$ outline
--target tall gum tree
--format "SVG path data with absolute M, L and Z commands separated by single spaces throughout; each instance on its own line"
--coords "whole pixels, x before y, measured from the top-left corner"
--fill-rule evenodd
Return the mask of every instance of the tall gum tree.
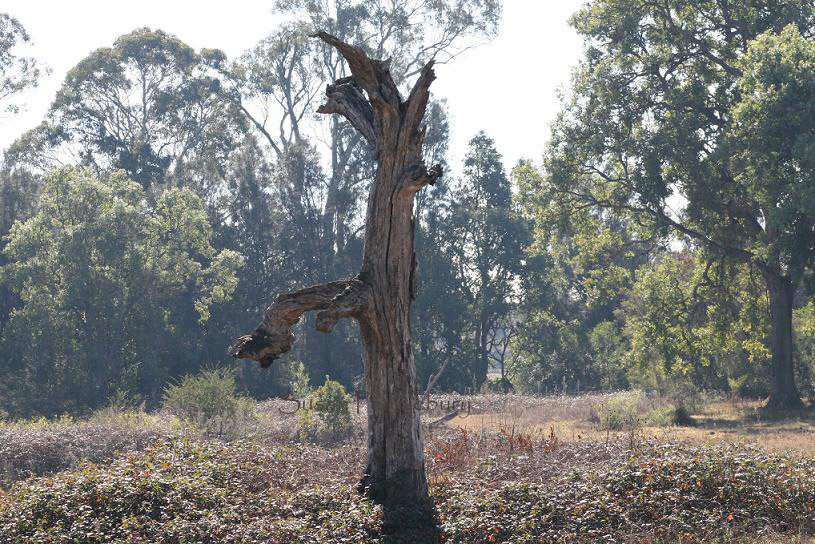
M 441 177 L 441 167 L 425 167 L 422 155 L 425 134 L 422 122 L 429 97 L 429 87 L 435 77 L 431 61 L 424 65 L 407 99 L 403 100 L 390 74 L 388 61 L 371 60 L 361 48 L 352 46 L 324 32 L 314 35 L 339 51 L 349 65 L 352 76 L 340 78 L 326 89 L 327 101 L 318 109 L 319 113 L 340 115 L 347 119 L 372 147 L 377 161 L 376 175 L 368 196 L 362 268 L 356 277 L 315 286 L 278 296 L 266 311 L 263 320 L 253 332 L 236 340 L 229 350 L 234 357 L 254 360 L 266 368 L 281 354 L 290 350 L 294 339 L 293 328 L 304 313 L 317 310 L 316 327 L 320 332 L 330 332 L 340 318 L 353 318 L 359 322 L 366 356 L 365 371 L 368 413 L 368 452 L 362 485 L 374 499 L 386 503 L 424 504 L 428 498 L 419 415 L 416 405 L 415 365 L 411 333 L 411 307 L 415 299 L 415 277 L 417 262 L 414 250 L 414 200 L 417 192 Z
M 163 31 L 141 28 L 118 37 L 112 47 L 97 48 L 70 70 L 49 111 L 47 121 L 39 130 L 45 131 L 52 145 L 72 142 L 65 151 L 72 150 L 87 164 L 94 165 L 99 169 L 112 168 L 125 170 L 130 178 L 147 188 L 172 180 L 181 186 L 186 164 L 196 157 L 225 158 L 244 132 L 243 121 L 233 106 L 223 100 L 218 92 L 220 82 L 210 75 L 211 68 L 226 61 L 221 51 L 203 49 L 198 53 L 176 37 Z
M 30 37 L 20 22 L 6 13 L 0 13 L 0 112 L 7 113 L 18 113 L 19 105 L 12 102 L 13 98 L 27 89 L 36 86 L 43 70 L 39 63 L 34 58 L 18 54 L 20 47 L 31 43 Z
M 574 16 L 571 23 L 586 40 L 585 58 L 574 73 L 571 96 L 555 124 L 545 160 L 547 183 L 557 189 L 562 207 L 574 210 L 612 209 L 649 232 L 678 232 L 713 255 L 750 264 L 762 273 L 767 284 L 771 316 L 772 383 L 768 404 L 776 408 L 794 408 L 802 405 L 794 376 L 791 316 L 794 295 L 815 254 L 815 208 L 811 205 L 815 182 L 810 158 L 811 122 L 812 33 L 815 28 L 815 4 L 793 0 L 703 0 L 695 3 L 682 0 L 593 0 Z
M 470 306 L 467 315 L 471 315 L 474 349 L 471 365 L 472 381 L 470 385 L 476 390 L 486 381 L 490 363 L 502 363 L 500 344 L 513 329 L 511 316 L 515 297 L 513 285 L 522 272 L 522 249 L 526 234 L 512 199 L 511 185 L 493 141 L 482 130 L 471 139 L 465 160 L 462 179 L 453 192 L 454 206 L 450 213 L 451 235 L 448 240 L 448 250 L 459 272 L 457 281 Z

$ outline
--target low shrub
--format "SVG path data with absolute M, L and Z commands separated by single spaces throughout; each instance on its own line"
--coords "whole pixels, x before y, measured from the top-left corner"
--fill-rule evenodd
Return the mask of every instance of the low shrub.
M 696 426 L 696 422 L 691 415 L 687 409 L 683 406 L 678 406 L 673 410 L 672 417 L 672 424 L 678 426 Z
M 162 408 L 210 436 L 230 439 L 246 434 L 257 420 L 256 403 L 253 399 L 240 396 L 236 393 L 235 371 L 231 369 L 214 369 L 204 371 L 199 374 L 187 376 L 179 383 L 169 385 L 164 392 Z
M 677 406 L 671 405 L 666 405 L 649 410 L 643 419 L 645 425 L 656 427 L 681 426 L 689 427 L 696 426 L 697 422 L 691 415 L 688 409 L 682 405 Z
M 645 425 L 653 427 L 667 427 L 673 425 L 675 409 L 672 405 L 667 405 L 654 408 L 648 411 L 644 416 L 643 421 Z
M 512 393 L 516 390 L 514 386 L 509 379 L 505 378 L 497 377 L 490 377 L 487 381 L 489 391 L 493 393 Z
M 598 430 L 605 431 L 616 431 L 629 430 L 637 427 L 641 422 L 643 395 L 637 391 L 621 394 L 612 397 L 605 403 L 594 406 L 590 418 Z
M 350 407 L 352 398 L 340 383 L 332 380 L 327 375 L 324 384 L 314 391 L 302 405 L 299 415 L 299 422 L 304 434 L 313 438 L 322 432 L 332 439 L 344 437 L 351 431 L 352 423 L 351 411 Z
M 307 397 L 311 391 L 308 374 L 303 363 L 299 361 L 287 361 L 281 365 L 282 379 L 289 391 L 290 395 L 298 399 Z

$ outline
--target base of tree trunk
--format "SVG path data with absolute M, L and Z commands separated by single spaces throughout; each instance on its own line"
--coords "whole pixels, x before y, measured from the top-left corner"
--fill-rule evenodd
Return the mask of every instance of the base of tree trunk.
M 366 473 L 362 477 L 357 488 L 358 492 L 365 495 L 373 501 L 379 504 L 395 506 L 407 506 L 416 507 L 420 510 L 426 512 L 432 509 L 433 504 L 426 495 L 426 485 L 422 485 L 424 481 L 424 475 L 406 475 L 385 480 L 375 479 Z M 417 495 L 421 497 L 417 503 L 416 499 Z M 424 490 L 424 492 L 417 492 L 417 489 Z
M 441 542 L 441 525 L 437 511 L 432 501 L 429 500 L 419 505 L 411 505 L 402 501 L 395 503 L 381 503 L 383 511 L 383 524 L 382 531 L 387 543 L 411 543 L 433 544 Z
M 773 411 L 787 411 L 804 409 L 806 406 L 800 397 L 795 395 L 791 396 L 787 395 L 775 395 L 771 394 L 767 400 L 766 408 Z
M 766 408 L 782 411 L 800 409 L 804 407 L 795 380 L 792 318 L 793 314 L 793 303 L 796 286 L 790 279 L 776 270 L 765 268 L 763 272 L 767 285 L 770 303 L 772 368 L 771 375 L 771 389 Z

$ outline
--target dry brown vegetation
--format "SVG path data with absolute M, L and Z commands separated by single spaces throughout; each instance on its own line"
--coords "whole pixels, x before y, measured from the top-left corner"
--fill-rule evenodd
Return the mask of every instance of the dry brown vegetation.
M 739 399 L 714 399 L 699 402 L 692 412 L 694 425 L 674 425 L 663 416 L 673 407 L 669 400 L 653 398 L 635 392 L 571 397 L 547 397 L 543 398 L 506 396 L 495 400 L 488 395 L 473 401 L 474 413 L 471 417 L 452 419 L 450 425 L 473 432 L 500 432 L 514 429 L 516 433 L 538 436 L 547 436 L 553 432 L 561 441 L 601 441 L 633 434 L 640 439 L 650 439 L 662 442 L 682 442 L 695 445 L 729 444 L 760 447 L 771 452 L 792 452 L 815 457 L 815 410 L 808 409 L 782 414 L 765 411 L 763 401 Z M 636 413 L 636 418 L 626 421 L 623 429 L 609 430 L 598 424 L 597 418 L 615 401 Z
M 425 413 L 426 468 L 444 542 L 808 542 L 815 529 L 815 453 L 810 435 L 815 419 L 808 410 L 787 418 L 773 418 L 752 401 L 706 400 L 694 408 L 695 427 L 670 426 L 666 417 L 674 407 L 667 401 L 635 393 L 539 398 L 513 395 L 439 396 Z M 0 427 L 4 491 L 0 496 L 0 542 L 99 542 L 122 541 L 175 542 L 389 542 L 383 511 L 353 491 L 364 461 L 365 410 L 352 405 L 353 432 L 340 437 L 311 440 L 299 431 L 299 420 L 290 401 L 273 400 L 259 403 L 255 413 L 238 424 L 232 437 L 211 437 L 169 415 L 109 410 L 80 423 L 72 420 L 4 423 Z M 455 400 L 469 402 L 469 408 L 445 423 L 431 426 Z

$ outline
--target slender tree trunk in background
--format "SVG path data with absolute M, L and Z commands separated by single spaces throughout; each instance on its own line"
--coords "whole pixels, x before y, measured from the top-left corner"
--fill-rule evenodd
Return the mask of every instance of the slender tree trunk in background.
M 792 311 L 795 288 L 792 284 L 790 279 L 773 270 L 765 269 L 763 273 L 767 284 L 770 302 L 771 330 L 772 376 L 770 395 L 768 401 L 768 406 L 777 409 L 795 409 L 803 406 L 794 378 L 793 347 Z
M 480 359 L 476 377 L 478 387 L 480 387 L 486 382 L 489 371 L 489 361 L 488 338 L 489 327 L 486 315 L 482 314 L 479 323 L 479 353 Z
M 429 96 L 429 87 L 434 78 L 431 62 L 424 67 L 407 100 L 403 101 L 390 75 L 387 62 L 369 59 L 362 50 L 321 32 L 315 36 L 339 50 L 350 66 L 352 77 L 342 78 L 326 88 L 327 101 L 317 112 L 343 115 L 373 147 L 377 161 L 377 172 L 368 197 L 363 261 L 361 271 L 355 278 L 333 282 L 278 296 L 265 313 L 263 321 L 252 333 L 237 340 L 230 349 L 233 356 L 258 361 L 262 367 L 268 367 L 280 354 L 290 350 L 294 337 L 292 329 L 304 312 L 317 310 L 316 328 L 328 333 L 340 318 L 354 318 L 359 322 L 366 355 L 366 377 L 368 412 L 368 455 L 362 486 L 375 500 L 388 504 L 429 505 L 419 415 L 416 404 L 415 364 L 411 333 L 411 306 L 415 299 L 414 202 L 415 193 L 441 176 L 441 167 L 426 168 L 422 159 L 424 131 L 421 125 Z

